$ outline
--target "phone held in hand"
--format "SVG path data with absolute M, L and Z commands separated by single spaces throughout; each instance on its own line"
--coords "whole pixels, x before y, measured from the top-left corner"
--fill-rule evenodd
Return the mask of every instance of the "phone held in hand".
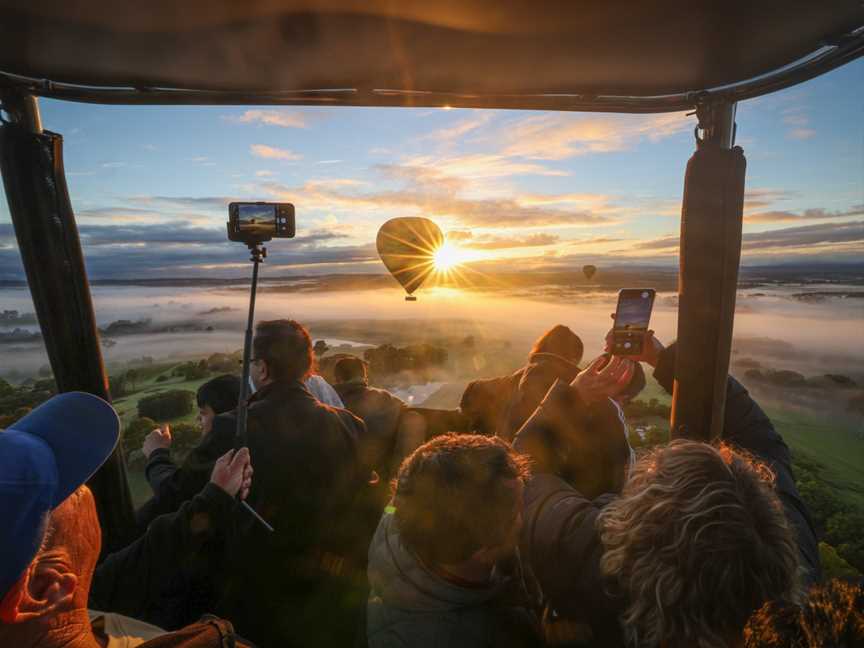
M 649 288 L 629 288 L 620 290 L 615 316 L 615 322 L 613 328 L 612 354 L 619 356 L 636 356 L 642 354 L 645 334 L 648 329 L 656 291 Z

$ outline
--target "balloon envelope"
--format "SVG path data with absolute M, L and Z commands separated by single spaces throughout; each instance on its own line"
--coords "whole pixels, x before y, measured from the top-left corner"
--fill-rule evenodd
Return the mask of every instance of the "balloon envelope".
M 394 278 L 401 284 L 409 295 L 419 288 L 434 268 L 434 254 L 444 243 L 444 237 L 439 227 L 430 219 L 419 217 L 401 217 L 388 220 L 378 231 L 376 243 L 380 258 Z
M 585 265 L 582 269 L 585 275 L 589 280 L 593 277 L 597 270 L 596 266 L 592 265 Z

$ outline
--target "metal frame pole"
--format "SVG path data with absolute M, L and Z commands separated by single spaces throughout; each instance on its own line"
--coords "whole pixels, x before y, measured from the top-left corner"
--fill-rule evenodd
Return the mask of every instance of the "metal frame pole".
M 678 339 L 671 426 L 672 437 L 699 440 L 709 442 L 719 438 L 723 431 L 726 389 L 730 358 L 742 234 L 743 192 L 746 161 L 740 148 L 734 146 L 736 104 L 703 96 L 697 106 L 698 125 L 696 129 L 697 150 L 688 164 L 682 210 L 680 253 Z
M 107 378 L 101 352 L 90 290 L 76 223 L 69 199 L 63 165 L 62 136 L 42 130 L 38 101 L 34 96 L 12 92 L 0 93 L 3 109 L 9 118 L 0 127 L 0 166 L 14 229 L 44 342 L 59 392 L 85 391 L 110 401 Z M 133 538 L 134 513 L 120 445 L 88 483 L 94 495 L 103 531 L 103 554 L 120 548 Z

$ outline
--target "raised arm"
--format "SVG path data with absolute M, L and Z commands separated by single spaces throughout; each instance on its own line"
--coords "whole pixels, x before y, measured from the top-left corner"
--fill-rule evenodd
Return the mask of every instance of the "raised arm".
M 797 489 L 792 471 L 790 450 L 765 413 L 750 395 L 746 388 L 729 375 L 727 385 L 724 422 L 722 439 L 747 451 L 768 464 L 776 474 L 776 489 L 790 523 L 794 529 L 804 565 L 807 571 L 808 584 L 818 581 L 822 576 L 816 535 L 811 517 Z M 677 342 L 659 352 L 654 377 L 668 393 L 672 394 L 677 347 Z

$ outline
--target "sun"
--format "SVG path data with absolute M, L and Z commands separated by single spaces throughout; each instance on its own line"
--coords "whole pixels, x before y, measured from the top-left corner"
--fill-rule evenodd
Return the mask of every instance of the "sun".
M 438 272 L 445 273 L 457 266 L 461 264 L 464 259 L 463 252 L 448 242 L 444 242 L 433 254 L 433 259 L 434 269 Z

